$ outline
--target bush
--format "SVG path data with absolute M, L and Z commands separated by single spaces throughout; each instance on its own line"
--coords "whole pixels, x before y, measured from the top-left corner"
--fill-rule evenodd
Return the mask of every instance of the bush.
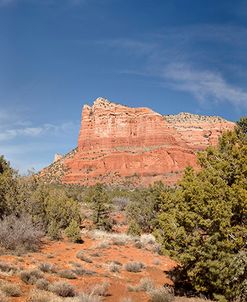
M 9 300 L 4 293 L 0 291 L 0 301 L 3 302 L 9 302 Z
M 14 215 L 6 216 L 0 221 L 0 245 L 7 249 L 18 251 L 24 251 L 29 250 L 33 251 L 37 249 L 41 241 L 43 234 L 39 228 L 33 224 L 31 216 L 23 213 L 19 218 Z
M 16 202 L 15 193 L 17 184 L 16 179 L 16 172 L 11 168 L 9 163 L 5 160 L 3 156 L 0 156 L 0 219 L 7 215 L 8 215 L 14 210 L 12 209 L 16 207 L 14 205 Z M 14 197 L 13 201 L 12 197 Z
M 114 197 L 112 200 L 113 205 L 115 205 L 119 211 L 124 211 L 129 203 L 130 201 L 128 197 Z
M 126 271 L 131 272 L 141 272 L 144 267 L 145 269 L 145 265 L 143 263 L 139 262 L 129 262 L 124 265 L 126 266 L 124 266 Z
M 17 297 L 21 296 L 22 293 L 20 288 L 18 284 L 15 284 L 7 282 L 1 282 L 0 284 L 0 288 L 3 293 L 5 293 L 6 296 L 13 297 Z
M 169 289 L 165 288 L 159 288 L 157 289 L 152 290 L 149 292 L 150 298 L 150 302 L 172 302 L 174 300 L 174 296 L 172 292 Z
M 36 286 L 38 289 L 47 291 L 49 287 L 50 283 L 48 280 L 41 278 L 43 279 L 38 279 L 36 283 Z
M 7 273 L 14 272 L 18 269 L 14 266 L 14 265 L 6 263 L 7 262 L 0 262 L 0 271 L 3 272 Z
M 55 221 L 52 221 L 49 225 L 47 230 L 47 234 L 50 238 L 52 240 L 57 240 L 61 239 L 62 236 L 61 231 L 59 224 Z
M 22 271 L 20 274 L 20 278 L 24 283 L 29 284 L 34 284 L 38 281 L 36 280 L 43 278 L 43 273 L 39 270 L 25 270 L 27 271 Z
M 129 227 L 128 233 L 132 235 L 141 235 L 141 233 L 152 233 L 154 226 L 154 222 L 156 218 L 157 212 L 159 211 L 161 202 L 160 195 L 164 190 L 172 190 L 163 186 L 165 185 L 160 182 L 156 182 L 154 185 L 146 189 L 136 190 L 131 198 L 129 203 L 126 208 L 126 210 Z
M 33 289 L 30 293 L 29 298 L 28 296 L 27 302 L 62 302 L 60 298 L 51 293 L 45 292 L 42 290 Z
M 93 221 L 97 228 L 103 230 L 110 231 L 112 228 L 112 221 L 110 218 L 111 211 L 112 209 L 112 205 L 109 198 L 103 185 L 99 184 L 96 184 L 95 186 L 91 188 L 91 191 L 88 197 L 88 201 L 90 202 L 93 212 Z
M 78 302 L 101 302 L 102 300 L 102 298 L 91 293 L 92 294 L 82 293 L 78 298 Z
M 45 273 L 49 273 L 53 272 L 52 273 L 56 272 L 56 269 L 54 265 L 49 263 L 41 263 L 38 268 L 40 268 L 38 269 Z
M 88 263 L 92 263 L 93 261 L 85 255 L 83 251 L 79 251 L 76 255 L 77 258 L 83 261 Z
M 99 284 L 93 287 L 92 291 L 91 291 L 93 295 L 98 296 L 103 296 L 105 297 L 109 295 L 108 293 L 109 287 L 110 284 L 108 282 L 104 282 L 101 284 Z
M 77 278 L 75 272 L 71 270 L 62 270 L 64 271 L 60 271 L 59 274 L 60 277 L 68 279 L 75 279 Z
M 139 292 L 140 291 L 149 292 L 155 289 L 155 285 L 153 281 L 149 278 L 143 278 L 141 279 L 139 284 L 135 286 L 128 286 L 128 290 L 131 291 Z
M 77 243 L 81 242 L 81 237 L 80 228 L 77 222 L 73 219 L 72 219 L 69 225 L 65 230 L 65 233 L 66 235 L 72 242 Z
M 176 290 L 189 291 L 222 301 L 231 301 L 235 300 L 246 301 L 247 258 L 246 254 L 247 214 L 247 136 L 246 132 L 247 118 L 241 120 L 241 125 L 234 131 L 224 133 L 217 148 L 211 147 L 197 156 L 202 169 L 198 173 L 191 168 L 186 169 L 184 176 L 180 183 L 180 187 L 174 192 L 169 194 L 165 192 L 161 194 L 162 201 L 161 210 L 157 215 L 155 233 L 162 246 L 162 251 L 176 258 L 180 264 L 172 273 Z
M 91 276 L 96 274 L 96 272 L 89 270 L 85 269 L 82 267 L 75 267 L 77 268 L 73 269 L 73 271 L 76 275 L 81 276 L 89 275 Z
M 76 294 L 75 288 L 71 285 L 65 282 L 58 281 L 53 284 L 49 286 L 49 290 L 59 296 L 64 297 L 74 297 Z
M 111 262 L 109 265 L 109 271 L 112 272 L 119 272 L 120 270 L 121 265 L 118 264 L 114 262 Z

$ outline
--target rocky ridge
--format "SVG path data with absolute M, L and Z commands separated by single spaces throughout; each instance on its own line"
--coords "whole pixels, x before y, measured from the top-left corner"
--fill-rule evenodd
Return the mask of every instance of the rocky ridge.
M 82 118 L 77 149 L 57 161 L 45 169 L 41 173 L 46 179 L 48 174 L 50 181 L 56 181 L 86 185 L 91 185 L 98 182 L 121 185 L 146 185 L 157 180 L 170 184 L 175 182 L 180 178 L 185 166 L 197 167 L 196 152 L 204 149 L 210 145 L 215 145 L 223 131 L 233 129 L 235 124 L 218 117 L 212 117 L 183 113 L 176 115 L 161 115 L 148 108 L 132 108 L 111 102 L 104 98 L 97 98 L 92 106 L 84 105 L 82 112 Z

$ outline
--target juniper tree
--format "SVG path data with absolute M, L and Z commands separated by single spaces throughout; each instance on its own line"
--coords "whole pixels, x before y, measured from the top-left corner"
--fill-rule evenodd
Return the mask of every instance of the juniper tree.
M 196 172 L 191 168 L 187 169 L 178 189 L 174 194 L 164 194 L 161 211 L 158 215 L 155 233 L 163 248 L 164 252 L 176 258 L 181 264 L 174 272 L 175 282 L 177 286 L 189 289 L 223 301 L 230 301 L 236 299 L 246 302 L 247 282 L 246 244 L 247 240 L 247 158 L 246 119 L 242 119 L 234 131 L 224 133 L 217 148 L 209 148 L 198 156 L 202 171 Z M 241 262 L 241 267 L 235 264 Z
M 109 198 L 107 193 L 103 185 L 101 184 L 96 184 L 92 189 L 91 191 L 89 200 L 91 204 L 91 207 L 93 211 L 93 221 L 97 228 L 105 230 L 111 230 L 112 228 L 112 221 L 110 216 L 112 207 L 112 205 Z

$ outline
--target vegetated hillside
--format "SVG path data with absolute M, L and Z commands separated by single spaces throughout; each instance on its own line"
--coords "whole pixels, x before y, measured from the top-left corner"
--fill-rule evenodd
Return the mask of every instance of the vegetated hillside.
M 63 185 L 47 184 L 35 175 L 20 177 L 1 156 L 0 161 L 0 301 L 41 302 L 71 301 L 75 302 L 96 301 L 185 301 L 187 296 L 193 296 L 192 301 L 196 301 L 198 296 L 222 302 L 245 302 L 247 298 L 247 242 L 247 118 L 242 118 L 234 130 L 224 133 L 220 139 L 218 146 L 209 148 L 198 154 L 200 169 L 187 168 L 184 176 L 176 187 L 167 187 L 160 181 L 149 187 L 131 189 L 111 188 L 100 184 L 90 187 L 84 187 L 77 185 Z
M 196 152 L 204 149 L 211 145 L 216 145 L 219 137 L 224 131 L 233 129 L 235 124 L 218 117 L 201 116 L 185 113 L 164 116 L 147 108 L 133 108 L 113 103 L 103 98 L 97 98 L 92 107 L 88 105 L 83 106 L 81 126 L 76 152 L 72 152 L 48 167 L 42 170 L 40 174 L 47 183 L 57 182 L 87 185 L 92 185 L 98 182 L 109 184 L 138 186 L 147 185 L 156 181 L 161 181 L 171 185 L 181 178 L 182 173 L 187 166 L 197 167 Z

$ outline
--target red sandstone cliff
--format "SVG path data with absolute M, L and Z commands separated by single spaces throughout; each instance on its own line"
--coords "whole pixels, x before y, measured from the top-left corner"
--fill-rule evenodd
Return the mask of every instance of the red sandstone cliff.
M 132 182 L 137 185 L 151 183 L 156 180 L 161 180 L 167 183 L 172 183 L 178 179 L 186 166 L 196 166 L 196 151 L 205 149 L 207 146 L 216 144 L 219 136 L 224 130 L 233 129 L 234 124 L 218 117 L 208 117 L 184 113 L 177 115 L 163 116 L 147 108 L 131 108 L 110 102 L 102 98 L 97 98 L 92 107 L 85 105 L 82 112 L 82 122 L 78 142 L 78 150 L 71 155 L 57 161 L 55 165 L 63 165 L 63 172 L 60 178 L 62 182 L 89 185 L 99 182 L 116 183 Z M 46 174 L 49 170 L 43 170 L 42 175 Z

